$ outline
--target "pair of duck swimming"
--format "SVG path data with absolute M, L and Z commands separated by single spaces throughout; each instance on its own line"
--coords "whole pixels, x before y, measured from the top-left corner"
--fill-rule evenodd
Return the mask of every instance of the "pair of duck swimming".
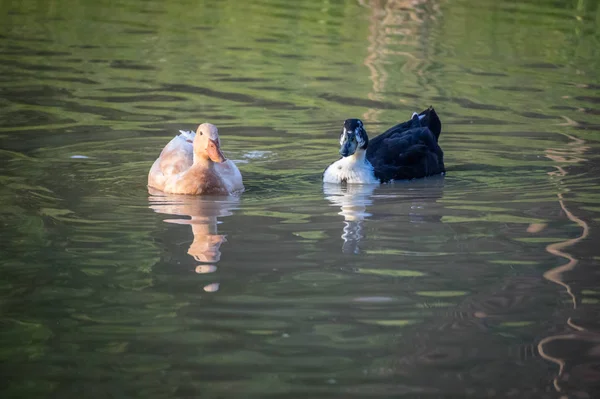
M 431 107 L 418 114 L 414 113 L 410 119 L 393 127 L 370 141 L 361 119 L 346 119 L 340 137 L 340 154 L 342 158 L 330 165 L 323 173 L 323 182 L 342 184 L 378 184 L 396 180 L 407 180 L 445 173 L 443 154 L 438 142 L 441 131 L 441 122 L 434 109 Z M 244 188 L 241 174 L 236 165 L 223 154 L 217 128 L 209 123 L 202 123 L 195 133 L 183 131 L 166 145 L 150 170 L 148 177 L 148 186 L 166 193 L 197 195 L 227 195 L 242 192 Z

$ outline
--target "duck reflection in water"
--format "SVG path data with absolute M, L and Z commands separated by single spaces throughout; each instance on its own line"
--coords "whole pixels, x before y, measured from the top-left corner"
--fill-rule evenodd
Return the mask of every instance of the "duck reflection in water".
M 203 197 L 183 195 L 170 195 L 151 189 L 149 200 L 151 209 L 158 213 L 181 216 L 189 216 L 189 219 L 177 218 L 163 220 L 168 223 L 190 225 L 192 229 L 193 239 L 187 252 L 195 261 L 203 263 L 196 266 L 195 271 L 201 274 L 214 272 L 216 268 L 215 264 L 219 262 L 221 257 L 221 245 L 227 241 L 225 235 L 218 233 L 219 218 L 232 215 L 232 211 L 239 205 L 239 198 L 234 196 L 217 196 Z M 218 291 L 218 282 L 205 286 L 204 290 L 208 292 Z
M 359 184 L 353 184 L 343 185 L 326 183 L 323 188 L 325 197 L 334 206 L 339 206 L 341 210 L 338 214 L 344 216 L 344 225 L 343 232 L 341 237 L 344 242 L 342 248 L 342 253 L 350 253 L 357 254 L 360 252 L 359 243 L 364 238 L 363 225 L 364 219 L 372 215 L 367 212 L 367 206 L 372 204 L 371 198 L 377 185 Z
M 444 176 L 435 176 L 424 179 L 418 179 L 407 181 L 398 181 L 392 184 L 382 185 L 352 184 L 342 185 L 325 183 L 323 187 L 325 196 L 332 206 L 339 206 L 341 210 L 338 214 L 344 216 L 344 226 L 342 236 L 343 241 L 342 252 L 352 254 L 360 253 L 360 243 L 366 236 L 364 225 L 365 220 L 373 217 L 377 219 L 392 217 L 400 218 L 409 223 L 411 229 L 426 229 L 441 223 L 441 215 L 438 211 L 436 201 L 443 196 Z M 377 213 L 373 215 L 368 212 L 368 207 L 373 206 L 375 202 L 385 214 Z M 402 228 L 407 228 L 408 224 L 404 223 Z

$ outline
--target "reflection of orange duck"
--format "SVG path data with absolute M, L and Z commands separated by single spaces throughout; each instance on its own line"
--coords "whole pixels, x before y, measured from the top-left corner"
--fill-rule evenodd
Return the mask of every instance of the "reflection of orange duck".
M 229 216 L 238 203 L 238 198 L 233 196 L 223 197 L 194 197 L 182 195 L 166 195 L 158 191 L 151 191 L 150 208 L 159 213 L 183 216 L 189 216 L 191 219 L 166 219 L 165 222 L 179 224 L 189 224 L 192 228 L 193 240 L 188 250 L 188 254 L 193 257 L 196 261 L 206 263 L 218 263 L 221 256 L 220 247 L 226 240 L 225 235 L 218 234 L 218 217 Z M 215 271 L 214 265 L 200 265 L 196 267 L 196 272 L 203 273 Z

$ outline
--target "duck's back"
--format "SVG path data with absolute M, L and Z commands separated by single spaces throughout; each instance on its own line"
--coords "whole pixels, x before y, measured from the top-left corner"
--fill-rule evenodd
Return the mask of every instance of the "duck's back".
M 193 163 L 193 148 L 192 144 L 195 134 L 191 132 L 180 131 L 180 135 L 174 137 L 164 148 L 154 163 L 148 175 L 148 185 L 157 189 L 164 190 L 166 184 L 168 179 L 181 173 L 189 169 Z
M 438 144 L 438 139 L 441 132 L 441 123 L 433 108 L 429 108 L 418 115 L 414 115 L 412 119 L 392 127 L 382 134 L 369 141 L 366 155 L 369 162 L 373 165 L 376 178 L 383 182 L 394 180 L 414 179 L 439 174 L 445 172 L 443 160 L 443 152 Z

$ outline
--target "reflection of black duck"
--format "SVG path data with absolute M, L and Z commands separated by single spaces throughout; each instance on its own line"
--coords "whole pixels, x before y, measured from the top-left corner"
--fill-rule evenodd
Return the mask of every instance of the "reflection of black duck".
M 360 253 L 360 243 L 366 236 L 364 223 L 366 219 L 380 220 L 398 216 L 404 217 L 410 225 L 410 229 L 430 226 L 440 223 L 441 215 L 431 208 L 431 204 L 436 202 L 443 194 L 444 178 L 432 178 L 425 180 L 419 180 L 381 187 L 373 185 L 361 184 L 351 184 L 347 185 L 327 184 L 323 186 L 325 197 L 332 205 L 340 207 L 339 215 L 344 216 L 344 225 L 341 238 L 344 242 L 341 252 L 356 254 Z M 375 205 L 376 197 L 380 210 L 372 215 L 368 208 Z M 403 225 L 407 228 L 408 224 Z
M 364 218 L 371 215 L 365 210 L 372 202 L 371 197 L 375 188 L 373 185 L 353 185 L 349 186 L 329 185 L 324 185 L 325 198 L 331 202 L 334 206 L 339 206 L 341 210 L 340 215 L 344 216 L 344 225 L 343 232 L 341 237 L 344 242 L 342 249 L 342 253 L 352 253 L 356 254 L 360 252 L 359 245 L 362 238 L 364 238 L 363 223 Z
M 419 114 L 414 113 L 410 120 L 396 125 L 370 141 L 360 119 L 346 119 L 340 138 L 340 154 L 342 158 L 329 166 L 323 174 L 323 181 L 327 183 L 352 183 L 373 184 L 386 182 L 392 180 L 404 180 L 425 177 L 444 173 L 443 152 L 439 146 L 438 141 L 441 131 L 441 122 L 434 109 L 430 107 Z

